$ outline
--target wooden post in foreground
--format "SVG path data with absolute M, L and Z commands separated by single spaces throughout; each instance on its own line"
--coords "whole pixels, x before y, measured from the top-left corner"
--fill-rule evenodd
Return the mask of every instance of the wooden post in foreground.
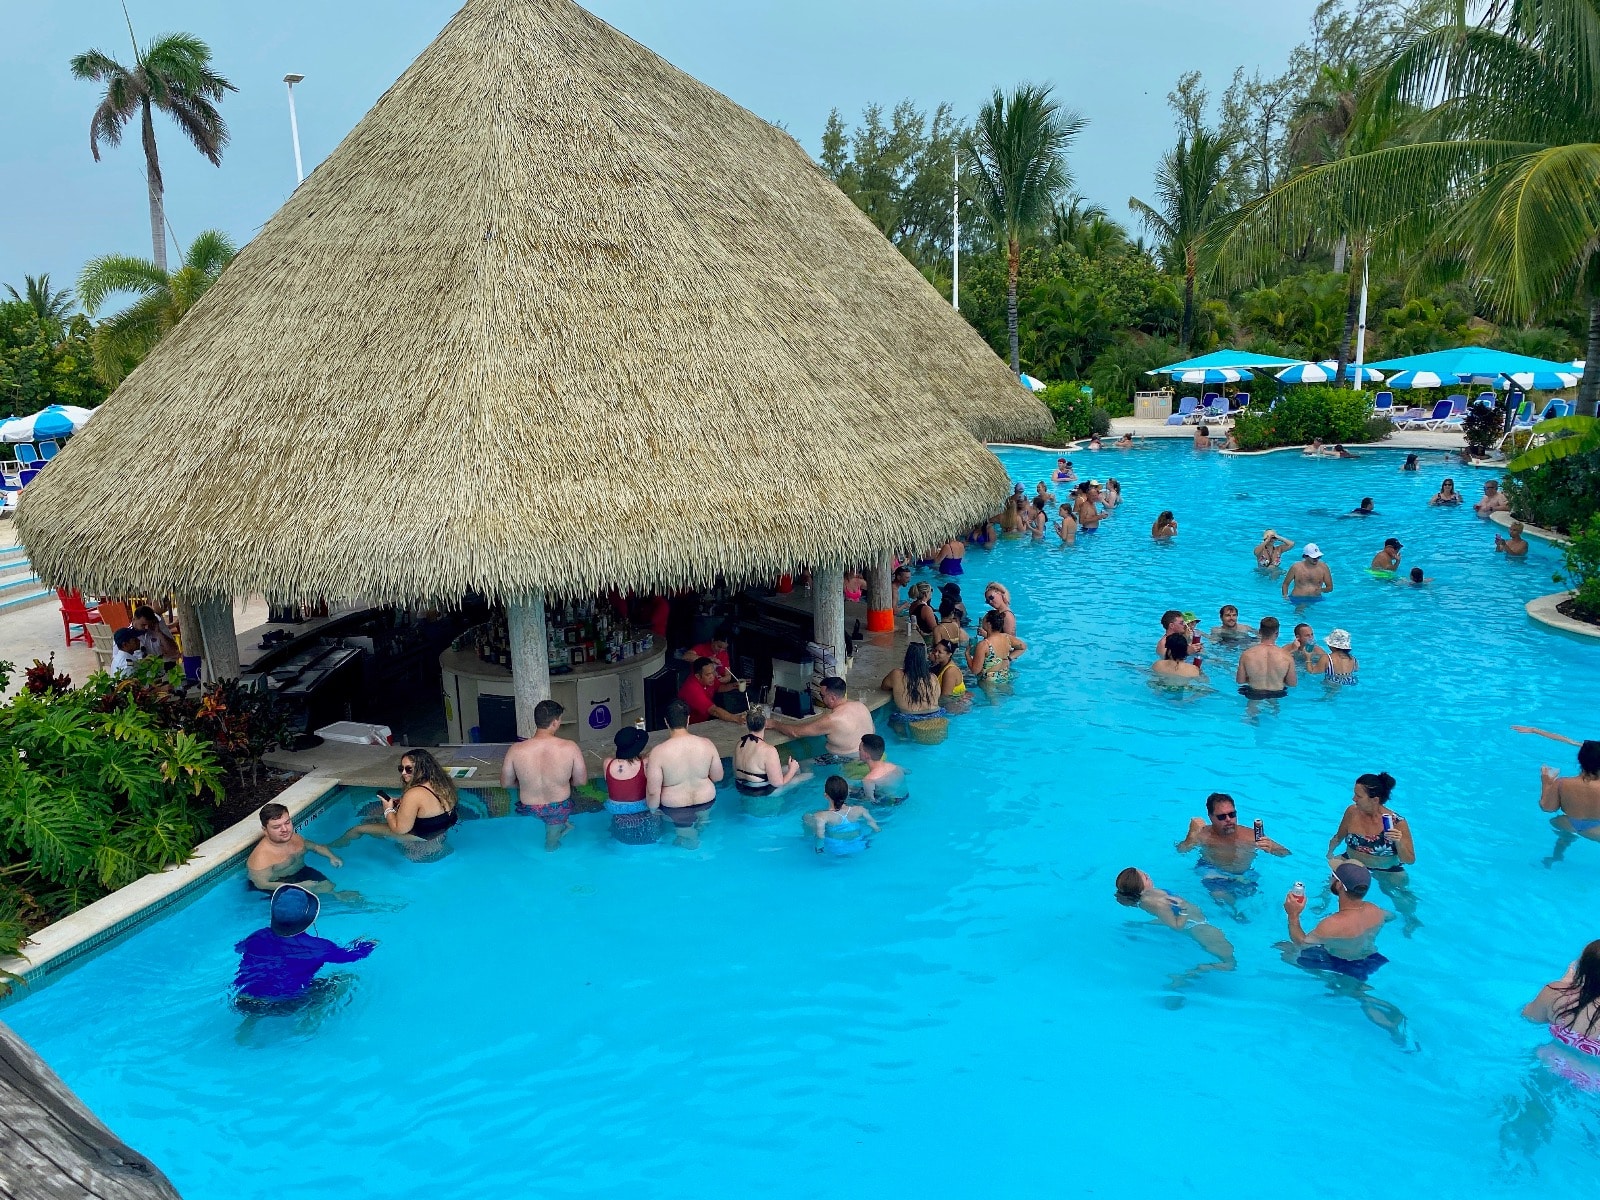
M 887 550 L 877 554 L 869 571 L 868 610 L 867 631 L 876 633 L 892 632 L 894 628 L 894 616 L 893 557 Z
M 180 1200 L 177 1191 L 155 1165 L 120 1141 L 10 1028 L 0 1023 L 0 1193 L 21 1200 L 47 1200 L 67 1196 L 115 1200 Z
M 194 606 L 204 649 L 205 678 L 212 681 L 238 678 L 241 673 L 239 657 L 237 632 L 234 625 L 232 600 L 228 596 L 207 600 Z
M 839 674 L 843 675 L 845 671 L 845 622 L 842 567 L 815 568 L 813 575 L 814 640 L 820 644 L 829 646 L 834 650 Z
M 506 604 L 515 701 L 517 730 L 520 737 L 532 737 L 535 731 L 534 710 L 538 702 L 550 698 L 550 685 L 544 592 L 534 589 L 523 601 Z

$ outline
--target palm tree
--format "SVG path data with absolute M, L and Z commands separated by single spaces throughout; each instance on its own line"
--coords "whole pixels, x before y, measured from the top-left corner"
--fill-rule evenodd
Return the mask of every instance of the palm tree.
M 70 64 L 74 77 L 104 84 L 104 94 L 90 121 L 90 148 L 95 160 L 100 161 L 100 141 L 112 146 L 119 145 L 126 125 L 138 113 L 146 168 L 154 264 L 164 272 L 167 267 L 163 189 L 152 114 L 157 107 L 168 114 L 198 150 L 217 166 L 230 135 L 214 103 L 236 87 L 211 69 L 209 46 L 192 35 L 179 33 L 160 36 L 140 52 L 135 42 L 135 61 L 131 69 L 97 49 L 75 56 Z
M 1022 83 L 1008 98 L 998 88 L 980 111 L 972 129 L 963 139 L 964 158 L 974 166 L 962 178 L 1008 255 L 1007 318 L 1011 371 L 1020 374 L 1017 296 L 1022 245 L 1052 217 L 1056 196 L 1071 187 L 1071 175 L 1066 162 L 1066 152 L 1086 124 L 1083 118 L 1052 100 L 1050 87 Z
M 1233 208 L 1233 191 L 1224 166 L 1237 141 L 1233 136 L 1200 128 L 1181 138 L 1173 149 L 1164 155 L 1155 177 L 1155 206 L 1131 197 L 1128 204 L 1154 236 L 1162 240 L 1168 253 L 1182 262 L 1184 281 L 1183 312 L 1179 333 L 1179 347 L 1187 351 L 1194 333 L 1195 283 L 1202 237 Z
M 1367 230 L 1430 260 L 1457 264 L 1477 281 L 1483 300 L 1507 318 L 1520 319 L 1579 300 L 1589 309 L 1586 368 L 1578 393 L 1578 412 L 1593 416 L 1600 396 L 1600 82 L 1600 0 L 1504 0 L 1490 5 L 1480 24 L 1449 20 L 1396 50 L 1364 87 L 1357 121 L 1400 122 L 1405 138 L 1310 168 L 1257 201 L 1233 237 L 1259 247 L 1297 244 L 1334 209 L 1355 229 Z
M 77 291 L 88 314 L 95 315 L 109 296 L 128 292 L 138 297 L 128 307 L 102 320 L 95 328 L 93 340 L 96 373 L 113 389 L 196 303 L 238 251 L 228 237 L 217 230 L 208 230 L 199 235 L 189 248 L 178 271 L 170 273 L 155 262 L 130 256 L 109 255 L 90 260 L 82 270 Z
M 65 329 L 72 312 L 72 294 L 70 289 L 51 289 L 48 273 L 37 277 L 26 274 L 24 290 L 21 294 L 12 285 L 4 285 L 13 300 L 28 304 L 42 325 L 59 335 Z

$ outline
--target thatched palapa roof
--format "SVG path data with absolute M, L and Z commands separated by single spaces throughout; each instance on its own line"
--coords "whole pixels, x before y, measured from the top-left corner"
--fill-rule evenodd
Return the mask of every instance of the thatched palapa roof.
M 1022 435 L 1047 418 L 984 344 L 787 136 L 566 0 L 471 0 L 24 494 L 17 525 L 34 565 L 51 582 L 103 593 L 160 588 L 186 595 L 361 596 L 381 602 L 455 598 L 470 588 L 509 598 L 539 587 L 561 594 L 769 577 L 797 565 L 867 561 L 872 551 L 929 545 L 989 512 L 1007 488 L 1004 470 L 969 433 Z

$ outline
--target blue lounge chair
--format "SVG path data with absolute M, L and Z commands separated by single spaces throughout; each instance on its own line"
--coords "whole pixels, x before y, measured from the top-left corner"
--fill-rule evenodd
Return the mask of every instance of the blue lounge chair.
M 1229 411 L 1229 402 L 1226 396 L 1212 395 L 1204 411 L 1204 417 L 1220 420 L 1227 418 Z
M 1535 423 L 1553 419 L 1560 416 L 1565 415 L 1565 405 L 1561 400 L 1551 399 L 1537 417 Z
M 32 445 L 25 443 L 19 443 L 14 448 L 17 460 L 24 468 L 37 468 L 43 461 Z
M 39 455 L 43 461 L 50 461 L 58 454 L 60 449 L 55 441 L 46 439 L 39 442 L 38 447 Z
M 1236 411 L 1239 410 L 1247 409 L 1251 402 L 1252 398 L 1250 392 L 1237 392 L 1234 397 Z
M 1193 413 L 1198 402 L 1195 397 L 1183 397 L 1180 402 L 1179 410 L 1167 418 L 1165 424 L 1170 425 L 1181 425 L 1187 422 L 1189 415 Z
M 1451 415 L 1452 403 L 1451 399 L 1442 399 L 1436 402 L 1430 415 L 1423 417 L 1409 417 L 1400 423 L 1400 428 L 1407 429 L 1431 429 L 1435 423 L 1446 419 Z
M 1393 393 L 1389 391 L 1379 391 L 1374 398 L 1374 414 L 1394 418 L 1396 414 L 1393 401 Z

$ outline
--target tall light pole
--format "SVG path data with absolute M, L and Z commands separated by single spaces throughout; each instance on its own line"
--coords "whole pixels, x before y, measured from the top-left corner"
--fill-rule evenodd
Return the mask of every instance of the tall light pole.
M 959 238 L 960 234 L 959 215 L 960 190 L 959 179 L 959 147 L 953 147 L 953 258 L 952 303 L 954 309 L 959 311 Z
M 1368 284 L 1368 261 L 1364 255 L 1363 262 L 1363 275 L 1360 298 L 1357 330 L 1354 390 L 1364 390 L 1363 383 L 1364 346 L 1367 322 Z
M 293 90 L 293 86 L 306 78 L 301 74 L 291 73 L 284 75 L 283 80 L 287 86 L 289 111 L 297 177 L 297 187 L 304 177 Z

